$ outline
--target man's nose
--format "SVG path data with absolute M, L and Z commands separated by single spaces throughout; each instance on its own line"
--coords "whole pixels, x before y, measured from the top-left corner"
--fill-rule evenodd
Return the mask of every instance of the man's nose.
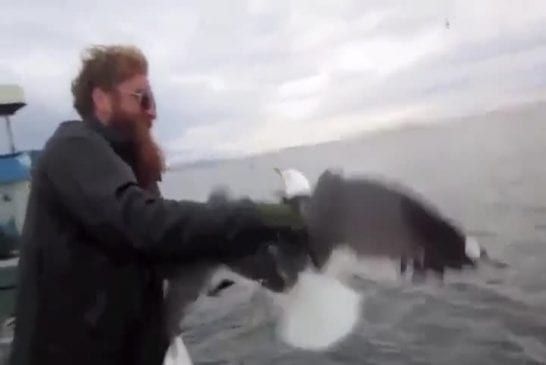
M 149 108 L 149 109 L 145 111 L 146 115 L 152 119 L 152 120 L 156 119 L 157 116 L 157 112 L 155 108 Z

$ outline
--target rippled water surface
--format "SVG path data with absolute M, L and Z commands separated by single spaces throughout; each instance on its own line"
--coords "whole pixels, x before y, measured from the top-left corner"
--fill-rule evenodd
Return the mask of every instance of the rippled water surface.
M 236 194 L 244 194 L 256 198 L 270 199 L 280 187 L 278 179 L 271 170 L 274 166 L 299 168 L 314 180 L 325 167 L 340 167 L 348 174 L 357 173 L 377 175 L 403 183 L 424 194 L 448 215 L 463 225 L 485 245 L 491 255 L 506 262 L 510 266 L 503 270 L 487 267 L 461 275 L 450 273 L 443 286 L 433 282 L 418 286 L 406 283 L 387 285 L 364 281 L 359 284 L 365 297 L 361 322 L 357 330 L 339 346 L 325 353 L 311 353 L 289 348 L 275 337 L 273 315 L 263 308 L 266 298 L 247 285 L 240 284 L 224 292 L 220 298 L 200 298 L 186 320 L 185 340 L 196 363 L 211 364 L 546 364 L 546 106 L 536 105 L 514 112 L 497 113 L 454 121 L 448 125 L 408 129 L 350 141 L 287 151 L 222 165 L 190 169 L 171 174 L 164 184 L 165 193 L 170 196 L 204 198 L 212 187 L 224 183 Z

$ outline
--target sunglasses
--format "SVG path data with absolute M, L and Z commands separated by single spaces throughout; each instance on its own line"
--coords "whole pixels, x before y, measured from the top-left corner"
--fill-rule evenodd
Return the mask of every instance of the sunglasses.
M 136 97 L 138 102 L 140 106 L 143 111 L 148 111 L 152 112 L 155 111 L 155 100 L 153 94 L 151 90 L 145 90 L 141 91 L 136 91 L 130 94 L 132 96 Z

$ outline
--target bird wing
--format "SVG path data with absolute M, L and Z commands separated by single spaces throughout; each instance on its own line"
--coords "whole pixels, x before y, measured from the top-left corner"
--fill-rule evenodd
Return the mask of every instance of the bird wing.
M 410 259 L 417 263 L 417 267 L 425 270 L 432 269 L 441 273 L 447 267 L 461 268 L 464 263 L 470 263 L 465 253 L 465 244 L 466 238 L 462 230 L 440 215 L 439 212 L 417 195 L 378 180 L 362 178 L 346 178 L 326 170 L 319 178 L 312 196 L 308 203 L 306 217 L 311 239 L 311 256 L 318 267 L 324 266 L 334 250 L 340 247 L 348 247 L 359 258 L 384 258 L 405 260 Z

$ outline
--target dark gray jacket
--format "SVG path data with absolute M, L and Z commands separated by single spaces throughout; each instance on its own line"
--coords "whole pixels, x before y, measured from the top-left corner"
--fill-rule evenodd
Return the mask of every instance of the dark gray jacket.
M 16 324 L 11 363 L 20 365 L 59 364 L 161 364 L 168 344 L 164 327 L 162 280 L 158 265 L 245 254 L 270 234 L 250 206 L 233 204 L 215 208 L 203 203 L 170 201 L 160 198 L 156 192 L 145 191 L 138 186 L 134 173 L 132 146 L 91 117 L 88 121 L 64 121 L 47 142 L 33 171 L 32 182 L 22 240 L 16 310 Z M 237 245 L 227 244 L 242 235 Z

